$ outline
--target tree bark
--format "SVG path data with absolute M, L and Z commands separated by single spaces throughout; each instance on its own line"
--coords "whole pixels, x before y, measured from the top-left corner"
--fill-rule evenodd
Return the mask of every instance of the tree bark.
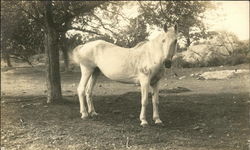
M 60 74 L 59 57 L 58 38 L 58 34 L 55 29 L 52 16 L 52 5 L 51 1 L 46 1 L 45 4 L 45 43 L 44 41 L 45 47 L 45 53 L 47 57 L 46 60 L 46 75 L 47 95 L 47 103 L 56 103 L 62 101 L 61 87 Z

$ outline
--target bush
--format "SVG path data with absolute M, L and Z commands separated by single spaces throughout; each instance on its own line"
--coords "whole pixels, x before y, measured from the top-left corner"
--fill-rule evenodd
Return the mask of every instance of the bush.
M 185 68 L 202 67 L 210 67 L 215 66 L 228 65 L 232 66 L 241 64 L 246 63 L 250 63 L 250 56 L 243 55 L 241 54 L 237 54 L 239 55 L 224 57 L 214 57 L 207 61 L 206 62 L 202 61 L 194 63 L 188 62 L 185 60 L 180 56 L 175 58 L 172 63 L 172 66 L 178 68 Z
M 177 57 L 173 60 L 172 65 L 173 67 L 182 68 L 190 68 L 191 66 L 192 65 L 188 62 L 184 60 L 182 56 L 179 56 Z
M 224 65 L 234 65 L 232 66 L 245 63 L 249 62 L 249 61 L 246 55 L 238 54 L 240 55 L 230 56 L 225 59 Z
M 220 57 L 214 57 L 212 58 L 206 62 L 204 62 L 204 67 L 217 66 L 224 65 L 224 61 L 226 61 L 224 59 L 226 58 Z

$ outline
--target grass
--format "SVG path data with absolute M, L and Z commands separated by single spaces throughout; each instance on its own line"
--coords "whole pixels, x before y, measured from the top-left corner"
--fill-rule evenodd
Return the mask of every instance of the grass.
M 154 125 L 152 119 L 152 110 L 151 101 L 147 110 L 147 115 L 150 126 L 147 128 L 140 127 L 140 123 L 138 118 L 140 110 L 140 98 L 139 87 L 132 85 L 122 84 L 111 81 L 102 76 L 96 85 L 93 99 L 96 109 L 100 116 L 96 118 L 91 118 L 87 120 L 81 120 L 80 117 L 78 100 L 75 94 L 75 89 L 80 76 L 80 72 L 68 73 L 62 73 L 62 81 L 65 103 L 50 105 L 46 104 L 45 89 L 43 83 L 44 75 L 39 71 L 34 71 L 34 69 L 20 70 L 16 70 L 12 72 L 2 73 L 3 77 L 2 83 L 1 114 L 1 147 L 8 149 L 30 149 L 34 150 L 47 149 L 73 150 L 90 149 L 131 149 L 135 150 L 146 149 L 165 149 L 188 150 L 194 150 L 198 149 L 205 150 L 213 149 L 218 150 L 244 150 L 249 148 L 249 134 L 250 130 L 249 125 L 249 91 L 248 76 L 239 76 L 230 80 L 197 80 L 188 76 L 192 73 L 208 71 L 209 70 L 235 69 L 235 67 L 217 68 L 173 69 L 178 75 L 178 77 L 172 76 L 171 72 L 167 72 L 167 78 L 162 79 L 160 97 L 160 116 L 166 126 L 160 127 Z M 248 65 L 241 65 L 236 68 L 248 68 Z M 179 76 L 186 76 L 186 78 L 179 80 Z

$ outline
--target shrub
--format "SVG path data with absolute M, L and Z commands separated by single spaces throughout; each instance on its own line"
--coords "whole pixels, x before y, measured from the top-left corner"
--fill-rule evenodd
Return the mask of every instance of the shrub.
M 240 55 L 230 56 L 225 59 L 224 65 L 234 65 L 232 66 L 240 64 L 247 63 L 247 57 L 245 55 L 239 54 Z
M 206 62 L 204 62 L 204 67 L 217 66 L 224 65 L 224 61 L 226 61 L 224 59 L 226 58 L 220 57 L 214 57 L 210 59 Z
M 177 57 L 173 60 L 172 65 L 173 67 L 182 68 L 190 68 L 191 66 L 192 65 L 188 62 L 184 60 L 182 56 L 179 56 Z

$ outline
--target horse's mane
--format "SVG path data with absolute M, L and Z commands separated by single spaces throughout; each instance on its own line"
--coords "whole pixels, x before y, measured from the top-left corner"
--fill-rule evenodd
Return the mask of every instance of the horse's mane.
M 145 41 L 140 42 L 135 46 L 132 48 L 138 48 L 145 44 L 145 43 L 149 41 L 147 40 L 143 40 Z

